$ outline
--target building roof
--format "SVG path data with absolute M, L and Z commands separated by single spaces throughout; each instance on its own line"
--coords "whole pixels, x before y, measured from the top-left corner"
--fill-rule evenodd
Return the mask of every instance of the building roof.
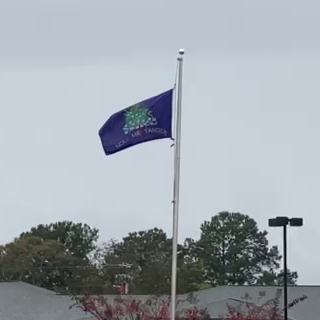
M 273 286 L 222 286 L 196 292 L 196 294 L 198 301 L 196 305 L 201 308 L 206 308 L 212 318 L 218 318 L 220 315 L 225 314 L 227 304 L 230 304 L 234 306 L 240 305 L 247 301 L 244 297 L 248 294 L 252 299 L 250 302 L 257 304 L 261 291 L 265 295 L 260 299 L 260 303 L 268 300 L 274 298 L 278 289 L 282 289 L 281 287 Z M 293 320 L 315 320 L 319 318 L 320 308 L 320 286 L 293 286 L 288 288 L 288 301 L 289 303 L 295 299 L 305 296 L 308 298 L 294 306 L 295 307 L 289 309 L 289 317 Z M 283 304 L 282 295 L 280 303 Z
M 69 309 L 73 302 L 71 298 L 67 296 L 62 296 L 48 290 L 34 286 L 21 282 L 2 282 L 0 285 L 0 319 L 11 320 L 88 320 L 93 318 L 87 316 L 80 310 L 75 308 Z
M 75 308 L 69 309 L 73 302 L 69 296 L 57 294 L 51 291 L 21 282 L 2 282 L 0 285 L 0 319 L 13 320 L 92 320 L 93 318 L 85 314 L 79 309 Z M 235 306 L 242 306 L 246 301 L 245 297 L 247 293 L 253 299 L 249 302 L 256 303 L 260 292 L 264 292 L 263 301 L 274 298 L 278 287 L 252 286 L 221 286 L 193 293 L 197 301 L 181 303 L 181 308 L 187 308 L 195 306 L 199 308 L 207 308 L 211 318 L 218 319 L 223 315 L 226 315 L 228 305 Z M 320 286 L 297 286 L 288 288 L 289 302 L 304 295 L 308 298 L 289 310 L 289 316 L 291 320 L 317 320 L 320 312 Z M 149 296 L 126 296 L 124 297 L 145 301 Z M 116 296 L 107 296 L 108 301 L 111 303 Z M 188 295 L 182 295 L 179 299 L 185 300 Z

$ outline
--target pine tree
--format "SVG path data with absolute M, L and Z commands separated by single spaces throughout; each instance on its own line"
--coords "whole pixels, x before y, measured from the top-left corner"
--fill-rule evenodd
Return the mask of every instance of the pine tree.
M 125 134 L 127 134 L 132 131 L 135 130 L 145 127 L 157 124 L 157 120 L 153 117 L 151 110 L 144 105 L 142 104 L 137 104 L 137 105 L 130 107 L 125 113 L 125 125 L 123 129 Z

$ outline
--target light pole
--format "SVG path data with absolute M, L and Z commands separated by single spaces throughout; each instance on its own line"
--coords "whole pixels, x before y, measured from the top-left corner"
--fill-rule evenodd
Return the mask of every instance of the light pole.
M 275 218 L 269 219 L 269 226 L 272 227 L 283 227 L 283 252 L 284 266 L 283 275 L 284 279 L 283 283 L 284 291 L 284 320 L 288 320 L 288 294 L 287 273 L 287 225 L 289 225 L 293 227 L 301 227 L 303 224 L 303 220 L 304 219 L 300 218 L 277 217 Z

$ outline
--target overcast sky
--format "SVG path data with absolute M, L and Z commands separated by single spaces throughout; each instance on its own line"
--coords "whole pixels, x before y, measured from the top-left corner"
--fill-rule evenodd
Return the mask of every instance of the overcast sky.
M 186 50 L 184 75 L 182 141 L 180 239 L 198 237 L 200 224 L 222 210 L 244 212 L 257 220 L 260 228 L 269 230 L 270 243 L 281 246 L 281 231 L 267 229 L 267 218 L 279 215 L 297 216 L 305 219 L 305 227 L 289 230 L 289 267 L 299 272 L 301 284 L 320 284 L 318 244 L 320 216 L 320 157 L 319 144 L 320 132 L 320 45 L 319 41 L 320 5 L 317 1 L 212 1 L 185 1 L 33 0 L 0 0 L 0 207 L 2 218 L 0 229 L 0 243 L 5 243 L 32 226 L 65 219 L 87 223 L 100 229 L 101 239 L 120 238 L 128 233 L 158 226 L 171 234 L 172 208 L 173 151 L 169 139 L 143 144 L 108 157 L 104 156 L 97 132 L 110 114 L 133 103 L 166 90 L 174 84 L 177 52 L 181 46 Z

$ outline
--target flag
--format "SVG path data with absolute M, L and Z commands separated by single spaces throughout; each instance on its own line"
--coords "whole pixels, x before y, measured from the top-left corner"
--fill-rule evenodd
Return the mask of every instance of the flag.
M 105 154 L 110 155 L 141 143 L 159 139 L 170 138 L 172 137 L 172 103 L 173 89 L 172 89 L 158 95 L 137 103 L 112 115 L 99 131 L 99 134 Z

